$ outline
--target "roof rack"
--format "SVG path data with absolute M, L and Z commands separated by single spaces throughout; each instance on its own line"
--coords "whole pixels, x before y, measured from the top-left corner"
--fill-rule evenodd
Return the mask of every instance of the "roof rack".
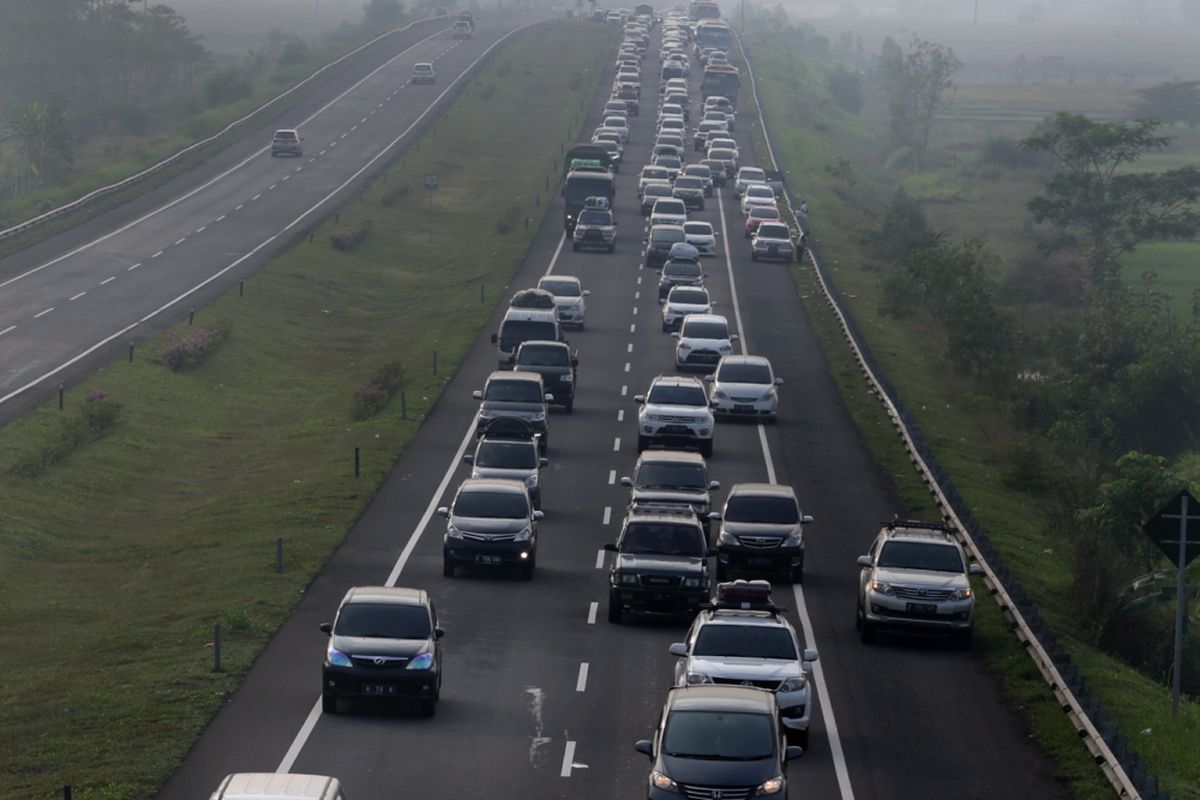
M 893 530 L 897 528 L 909 528 L 935 530 L 951 533 L 955 532 L 953 528 L 944 522 L 930 522 L 926 521 L 902 519 L 897 517 L 889 521 L 881 523 L 882 527 L 888 530 Z
M 649 501 L 638 501 L 631 504 L 629 508 L 630 513 L 655 514 L 662 515 L 698 517 L 695 510 L 690 504 Z
M 771 584 L 765 580 L 749 580 L 740 579 L 717 584 L 716 593 L 709 604 L 713 610 L 744 610 L 768 612 L 774 614 L 782 613 L 786 610 L 775 605 L 771 598 Z

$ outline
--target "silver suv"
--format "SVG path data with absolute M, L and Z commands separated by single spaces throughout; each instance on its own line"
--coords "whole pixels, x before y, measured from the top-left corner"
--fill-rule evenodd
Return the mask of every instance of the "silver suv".
M 638 453 L 655 444 L 664 444 L 671 446 L 698 447 L 704 458 L 712 457 L 714 420 L 703 384 L 696 378 L 680 376 L 658 376 L 652 382 L 647 394 L 634 396 L 640 407 L 637 420 L 638 432 Z
M 740 581 L 718 584 L 716 597 L 711 606 L 698 614 L 684 641 L 672 644 L 668 650 L 677 657 L 674 673 L 674 686 L 709 684 L 747 685 L 774 692 L 778 703 L 780 720 L 789 736 L 797 745 L 807 748 L 813 698 L 808 675 L 818 657 L 816 649 L 801 649 L 795 630 L 783 615 L 784 610 L 772 605 L 770 583 L 764 580 Z
M 701 368 L 706 372 L 718 363 L 722 357 L 733 354 L 733 342 L 739 338 L 737 334 L 731 333 L 727 319 L 723 316 L 712 314 L 694 314 L 685 317 L 679 331 L 673 332 L 672 336 L 678 339 L 675 355 L 675 365 L 677 370 L 682 371 L 692 368 Z
M 969 562 L 961 546 L 947 527 L 941 523 L 895 520 L 883 526 L 867 554 L 859 557 L 860 577 L 856 624 L 863 642 L 872 644 L 876 639 L 878 629 L 885 628 L 947 632 L 965 650 L 972 642 L 974 598 L 969 577 L 983 573 L 980 565 Z
M 303 155 L 302 137 L 296 129 L 281 129 L 274 132 L 271 147 L 271 156 L 288 155 L 299 157 Z
M 579 251 L 586 248 L 591 249 L 605 249 L 611 253 L 615 251 L 616 222 L 611 211 L 607 209 L 585 208 L 580 214 L 573 233 L 572 246 L 574 251 Z

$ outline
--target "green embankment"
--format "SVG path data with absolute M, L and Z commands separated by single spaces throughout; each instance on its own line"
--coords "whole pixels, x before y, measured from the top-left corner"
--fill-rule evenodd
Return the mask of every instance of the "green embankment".
M 160 362 L 166 336 L 141 344 L 134 363 L 116 362 L 67 394 L 65 413 L 52 403 L 0 430 L 0 502 L 6 527 L 0 543 L 0 582 L 10 645 L 0 657 L 5 683 L 0 699 L 0 798 L 53 798 L 71 783 L 76 798 L 118 800 L 148 797 L 175 766 L 364 507 L 453 372 L 529 247 L 558 174 L 555 155 L 576 134 L 616 35 L 609 27 L 555 23 L 527 31 L 501 52 L 419 144 L 359 199 L 342 208 L 340 224 L 326 224 L 250 280 L 242 298 L 234 290 L 197 314 L 196 326 L 227 329 L 226 342 L 196 370 L 174 373 Z M 115 426 L 32 479 L 11 470 L 60 437 L 61 419 L 77 417 L 97 389 L 123 406 Z M 404 366 L 408 419 L 402 419 L 399 397 L 365 422 L 352 418 L 354 393 L 385 365 L 399 360 Z M 371 220 L 369 237 L 349 253 L 330 248 L 330 232 Z M 224 673 L 213 673 L 210 643 L 214 622 L 224 627 Z M 440 175 L 432 216 L 421 176 L 430 171 Z M 284 539 L 286 571 L 275 573 L 276 537 Z M 361 447 L 363 475 L 353 478 L 353 448 Z M 432 351 L 438 351 L 439 375 L 431 374 Z
M 1178 719 L 1170 716 L 1169 693 L 1159 685 L 1087 645 L 1069 597 L 1068 544 L 1058 541 L 1033 500 L 1005 486 L 999 478 L 1010 466 L 1004 454 L 1014 437 L 1005 410 L 967 381 L 955 376 L 929 344 L 941 339 L 936 326 L 879 315 L 881 265 L 862 249 L 859 233 L 877 222 L 876 215 L 899 185 L 925 202 L 932 225 L 956 234 L 986 234 L 1011 269 L 1028 235 L 1023 201 L 1038 190 L 1035 176 L 1020 173 L 984 178 L 964 171 L 958 157 L 965 151 L 973 158 L 988 135 L 1027 136 L 1030 119 L 1005 122 L 1000 130 L 991 122 L 947 120 L 936 128 L 933 165 L 914 175 L 884 164 L 886 127 L 870 106 L 858 117 L 844 112 L 825 93 L 823 64 L 803 56 L 787 33 L 756 33 L 747 36 L 772 139 L 792 187 L 806 198 L 823 261 L 875 355 L 975 514 L 1004 554 L 1008 565 L 1064 641 L 1090 685 L 1172 798 L 1200 798 L 1200 707 L 1187 701 Z M 977 653 L 995 674 L 1010 705 L 1021 711 L 1027 728 L 1056 763 L 1060 779 L 1082 800 L 1111 796 L 1111 791 L 992 601 L 981 602 Z M 933 514 L 927 493 L 913 472 L 876 398 L 868 392 L 809 268 L 798 270 L 798 282 L 807 310 L 823 343 L 845 400 L 875 457 L 892 477 L 910 513 Z M 1126 270 L 1131 283 L 1144 268 L 1156 269 L 1160 289 L 1172 291 L 1180 315 L 1190 316 L 1193 291 L 1199 286 L 1193 266 L 1200 246 L 1165 242 L 1143 247 Z M 1034 92 L 1006 87 L 1004 104 L 1043 111 L 1044 100 L 1023 102 Z M 825 169 L 841 157 L 851 164 L 853 183 L 834 177 Z M 998 89 L 982 88 L 978 102 L 985 106 Z

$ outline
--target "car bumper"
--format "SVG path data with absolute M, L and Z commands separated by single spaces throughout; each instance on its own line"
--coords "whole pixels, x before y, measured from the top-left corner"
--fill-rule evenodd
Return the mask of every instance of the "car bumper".
M 302 156 L 302 149 L 294 147 L 272 147 L 271 152 L 271 156 L 283 155 Z
M 777 415 L 778 402 L 777 398 L 766 398 L 748 402 L 740 402 L 735 398 L 721 399 L 713 397 L 713 414 L 731 416 L 760 417 L 773 417 Z
M 423 670 L 408 670 L 401 668 L 385 668 L 337 667 L 326 665 L 323 669 L 323 690 L 339 697 L 354 698 L 375 698 L 416 699 L 435 696 L 439 672 L 435 669 Z
M 447 537 L 444 541 L 443 554 L 444 558 L 457 563 L 487 566 L 512 566 L 525 564 L 536 557 L 536 540 L 520 541 L 484 541 L 469 539 L 460 539 Z
M 607 249 L 611 247 L 615 241 L 615 236 L 613 237 L 573 237 L 573 242 L 576 247 L 580 249 Z
M 622 608 L 637 612 L 681 613 L 691 613 L 709 601 L 709 592 L 707 587 L 692 589 L 679 589 L 626 586 L 614 586 L 610 585 L 610 595 L 612 600 L 620 604 Z
M 740 544 L 718 544 L 718 560 L 721 565 L 733 569 L 766 572 L 790 570 L 803 564 L 805 551 L 804 546 L 782 547 L 778 546 L 759 548 L 750 547 Z
M 973 600 L 968 600 L 927 603 L 886 595 L 871 591 L 866 596 L 863 609 L 866 620 L 874 625 L 896 629 L 956 631 L 970 629 L 973 619 Z M 930 606 L 935 610 L 921 609 L 913 606 Z
M 786 729 L 799 731 L 808 730 L 811 719 L 811 692 L 807 688 L 803 691 L 789 692 L 775 692 L 780 712 L 780 721 Z
M 518 417 L 514 415 L 513 418 L 521 419 L 525 422 L 529 424 L 531 431 L 536 434 L 546 434 L 546 422 L 544 419 L 536 421 L 526 418 Z M 502 414 L 495 417 L 480 419 L 477 420 L 475 433 L 477 438 L 483 436 L 486 432 L 488 424 L 494 420 L 502 418 Z M 506 359 L 500 359 L 500 367 L 506 369 L 511 368 L 511 364 Z
M 716 255 L 716 247 L 715 242 L 699 243 L 692 241 L 688 243 L 693 245 L 701 255 Z
M 771 248 L 766 248 L 754 247 L 752 250 L 753 255 L 759 259 L 771 259 L 783 261 L 791 261 L 794 257 L 794 248 L 790 247 L 785 248 L 781 247 Z
M 704 351 L 690 351 L 686 354 L 682 354 L 677 349 L 675 360 L 677 369 L 702 368 L 715 367 L 723 354 L 718 352 Z
M 560 325 L 581 325 L 584 323 L 585 313 L 583 309 L 577 307 L 571 308 L 564 308 L 560 307 L 558 310 L 559 321 Z
M 677 195 L 677 199 L 682 200 L 687 208 L 693 208 L 700 209 L 704 204 L 704 197 L 702 192 L 698 192 L 694 194 Z

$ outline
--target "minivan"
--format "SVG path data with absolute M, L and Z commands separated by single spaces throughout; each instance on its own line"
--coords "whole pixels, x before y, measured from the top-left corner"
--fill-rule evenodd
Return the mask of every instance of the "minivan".
M 234 773 L 225 777 L 209 800 L 260 800 L 266 796 L 274 800 L 346 800 L 346 796 L 338 779 L 326 776 L 280 773 Z
M 498 365 L 504 369 L 508 366 L 518 347 L 522 342 L 532 340 L 562 341 L 563 338 L 555 309 L 509 308 L 503 317 L 498 332 L 491 335 L 491 342 L 498 347 Z

